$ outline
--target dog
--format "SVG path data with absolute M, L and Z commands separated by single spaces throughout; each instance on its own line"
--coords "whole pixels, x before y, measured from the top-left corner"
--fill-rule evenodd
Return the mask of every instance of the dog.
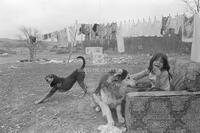
M 76 82 L 78 82 L 78 83 L 83 90 L 84 92 L 84 96 L 87 92 L 87 87 L 85 83 L 84 84 L 85 74 L 85 70 L 84 72 L 85 65 L 85 63 L 86 65 L 85 60 L 83 56 L 78 56 L 77 59 L 82 59 L 83 63 L 81 67 L 80 68 L 73 71 L 70 75 L 65 78 L 56 76 L 55 74 L 51 74 L 46 76 L 45 78 L 46 82 L 50 85 L 51 89 L 47 95 L 41 100 L 37 102 L 37 101 L 34 103 L 38 104 L 42 103 L 48 99 L 50 97 L 57 91 L 61 92 L 65 92 L 71 89 Z
M 108 124 L 109 125 L 113 125 L 115 124 L 112 116 L 111 109 L 116 109 L 117 116 L 118 120 L 120 123 L 124 123 L 125 122 L 124 118 L 121 113 L 122 109 L 121 104 L 122 106 L 122 101 L 125 100 L 125 95 L 128 91 L 128 88 L 134 86 L 135 86 L 135 80 L 133 80 L 127 70 L 123 69 L 116 69 L 110 71 L 106 74 L 102 76 L 98 85 L 92 96 L 93 96 L 94 102 L 98 105 L 95 107 L 100 107 L 102 111 L 103 116 L 106 116 Z

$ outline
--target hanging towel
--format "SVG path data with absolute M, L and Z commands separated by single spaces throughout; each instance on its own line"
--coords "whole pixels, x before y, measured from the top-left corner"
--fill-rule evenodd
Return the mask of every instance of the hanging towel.
M 122 34 L 122 26 L 120 25 L 117 32 L 117 44 L 118 52 L 121 53 L 125 52 L 124 41 Z
M 184 17 L 183 15 L 180 15 L 176 16 L 176 18 L 177 20 L 175 30 L 175 34 L 178 34 L 180 29 L 183 25 Z
M 149 17 L 146 27 L 146 32 L 145 36 L 152 36 L 152 27 L 151 18 Z
M 159 36 L 157 37 L 162 36 L 160 30 L 161 32 L 162 22 L 155 19 L 157 18 L 155 16 L 154 22 L 152 28 L 153 34 L 154 32 L 153 36 Z
M 167 23 L 168 23 L 167 28 L 168 29 L 176 29 L 177 20 L 176 17 L 174 18 L 170 16 Z

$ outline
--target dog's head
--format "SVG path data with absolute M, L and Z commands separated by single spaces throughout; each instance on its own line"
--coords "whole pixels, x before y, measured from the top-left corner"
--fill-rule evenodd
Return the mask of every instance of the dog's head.
M 123 85 L 128 86 L 135 86 L 135 80 L 130 77 L 130 75 L 127 70 L 123 69 L 117 69 L 114 74 L 112 80 L 113 81 L 121 82 Z
M 46 82 L 52 86 L 55 86 L 53 85 L 57 84 L 57 79 L 58 77 L 54 74 L 50 74 L 45 77 Z

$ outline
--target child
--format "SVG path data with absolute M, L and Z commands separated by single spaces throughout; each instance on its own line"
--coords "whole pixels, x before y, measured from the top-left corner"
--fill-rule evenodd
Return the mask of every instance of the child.
M 149 79 L 151 84 L 151 89 L 149 90 L 158 90 L 169 91 L 170 89 L 170 82 L 171 76 L 170 71 L 169 73 L 170 67 L 168 61 L 168 59 L 166 55 L 162 53 L 156 53 L 150 60 L 149 67 L 145 70 L 136 74 L 133 74 L 131 77 L 135 80 L 137 81 L 147 76 L 148 76 Z

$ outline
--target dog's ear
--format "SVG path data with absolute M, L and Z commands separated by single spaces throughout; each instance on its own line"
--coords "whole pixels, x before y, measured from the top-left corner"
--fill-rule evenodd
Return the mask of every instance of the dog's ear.
M 114 74 L 116 73 L 116 70 L 115 69 L 112 69 L 107 73 Z
M 121 77 L 123 81 L 127 76 L 128 74 L 128 71 L 124 69 L 123 70 Z
M 49 85 L 52 87 L 56 85 L 58 82 L 59 84 L 59 78 L 55 75 L 51 75 L 53 79 L 52 83 Z
M 124 80 L 127 76 L 128 75 L 128 71 L 127 71 L 124 69 L 120 69 L 117 71 L 116 72 L 113 77 L 112 81 L 120 81 Z

